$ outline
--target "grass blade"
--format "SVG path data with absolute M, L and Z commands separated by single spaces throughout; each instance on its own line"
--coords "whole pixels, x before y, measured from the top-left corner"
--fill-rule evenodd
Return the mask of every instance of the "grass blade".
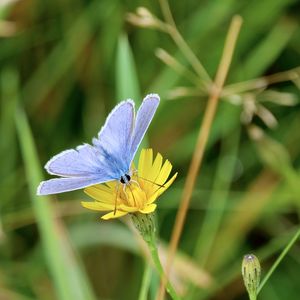
M 56 216 L 49 197 L 41 197 L 36 195 L 36 189 L 42 178 L 41 170 L 32 135 L 25 112 L 20 105 L 16 110 L 15 119 L 18 137 L 24 162 L 26 175 L 33 207 L 41 237 L 41 241 L 47 264 L 54 282 L 58 298 L 64 300 L 76 299 L 81 300 L 90 300 L 95 299 L 86 276 L 77 260 L 68 240 L 63 224 Z

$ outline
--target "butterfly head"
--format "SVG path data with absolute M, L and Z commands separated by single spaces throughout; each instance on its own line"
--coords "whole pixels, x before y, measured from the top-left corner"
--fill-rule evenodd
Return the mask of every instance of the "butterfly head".
M 130 182 L 131 178 L 132 177 L 128 174 L 125 174 L 121 176 L 119 181 L 123 184 L 127 184 L 126 185 Z

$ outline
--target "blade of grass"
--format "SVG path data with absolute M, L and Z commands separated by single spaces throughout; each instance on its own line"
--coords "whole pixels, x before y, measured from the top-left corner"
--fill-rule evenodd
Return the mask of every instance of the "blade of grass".
M 276 269 L 280 263 L 298 239 L 300 236 L 300 227 L 297 232 L 295 234 L 290 241 L 283 250 L 277 259 L 268 272 L 262 281 L 258 289 L 258 294 L 262 289 L 265 284 L 266 284 L 270 277 Z
M 43 249 L 48 267 L 53 279 L 57 294 L 59 299 L 66 300 L 74 299 L 83 300 L 95 299 L 87 278 L 82 268 L 77 260 L 69 241 L 64 227 L 60 219 L 56 216 L 49 197 L 41 197 L 36 195 L 36 189 L 42 178 L 41 170 L 32 135 L 24 110 L 19 106 L 16 110 L 15 115 L 15 119 L 18 137 L 24 162 L 25 171 L 28 182 L 29 190 L 41 238 Z
M 206 262 L 214 242 L 222 220 L 227 201 L 231 183 L 234 175 L 235 164 L 235 160 L 231 159 L 229 162 L 226 158 L 235 158 L 237 155 L 238 147 L 240 136 L 240 128 L 238 128 L 229 136 L 231 137 L 225 136 L 222 141 L 220 157 L 217 169 L 207 210 L 205 214 L 201 228 L 199 232 L 195 250 L 195 254 L 199 259 L 201 266 L 206 266 Z M 224 193 L 222 197 L 219 196 L 219 191 L 223 191 Z M 226 177 L 223 175 L 226 174 Z
M 122 34 L 119 38 L 117 53 L 116 74 L 116 94 L 118 101 L 130 98 L 136 101 L 140 104 L 140 93 L 138 79 L 133 55 L 126 35 Z
M 91 38 L 94 30 L 99 26 L 99 22 L 104 16 L 100 13 L 106 11 L 106 2 L 92 1 L 72 24 L 68 32 L 66 32 L 66 39 L 62 40 L 50 53 L 26 83 L 23 88 L 24 101 L 31 104 L 29 105 L 30 112 L 35 110 L 40 103 L 51 91 L 51 90 L 63 77 L 69 71 L 71 67 L 82 52 Z
M 267 66 L 273 63 L 278 56 L 285 47 L 290 40 L 296 29 L 298 25 L 287 19 L 284 19 L 279 21 L 258 45 L 251 53 L 247 59 L 246 63 L 243 69 L 245 79 L 246 78 L 253 78 L 253 76 L 257 76 L 263 73 Z

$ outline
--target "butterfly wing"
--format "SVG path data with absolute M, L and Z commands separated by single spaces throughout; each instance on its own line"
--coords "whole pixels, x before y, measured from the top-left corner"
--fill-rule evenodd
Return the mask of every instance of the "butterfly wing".
M 94 146 L 87 144 L 80 146 L 75 149 L 66 150 L 55 156 L 46 164 L 45 168 L 50 174 L 65 177 L 43 181 L 39 186 L 37 192 L 38 195 L 54 194 L 83 188 L 95 184 L 106 182 L 112 180 L 119 179 L 121 175 L 128 171 L 130 163 L 128 156 L 133 125 L 134 115 L 134 103 L 130 100 L 122 102 L 111 112 L 99 133 L 97 139 L 93 139 Z
M 49 174 L 61 176 L 66 177 L 79 177 L 92 176 L 98 173 L 103 173 L 105 167 L 105 161 L 97 149 L 88 144 L 83 145 L 79 146 L 75 149 L 71 149 L 63 151 L 49 160 L 45 166 L 45 168 Z
M 45 167 L 45 168 L 49 174 L 61 176 L 66 178 L 61 178 L 44 181 L 38 186 L 37 194 L 40 195 L 52 194 L 74 190 L 89 186 L 95 184 L 105 182 L 114 179 L 114 174 L 109 170 L 111 169 L 104 157 L 100 155 L 99 151 L 90 145 L 86 144 L 73 149 L 70 149 L 62 152 L 49 160 Z
M 131 140 L 133 130 L 134 118 L 134 103 L 131 99 L 124 101 L 115 107 L 108 117 L 104 125 L 98 135 L 98 139 L 93 139 L 93 145 L 97 148 L 108 163 L 116 176 L 116 179 L 128 172 L 130 166 L 131 160 L 129 156 L 130 152 Z
M 160 100 L 159 96 L 156 94 L 148 94 L 144 99 L 137 113 L 131 144 L 130 151 L 130 156 L 131 160 L 132 160 L 146 132 L 159 104 Z
M 71 191 L 83 188 L 103 182 L 99 177 L 72 177 L 70 178 L 56 178 L 41 182 L 37 189 L 37 195 L 46 195 L 59 193 Z

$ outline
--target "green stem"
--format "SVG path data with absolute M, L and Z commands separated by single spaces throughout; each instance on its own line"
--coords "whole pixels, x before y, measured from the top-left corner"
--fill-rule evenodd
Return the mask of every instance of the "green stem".
M 253 294 L 249 294 L 249 299 L 252 300 L 257 300 L 257 296 Z
M 161 278 L 164 278 L 165 276 L 160 260 L 159 256 L 158 251 L 155 240 L 155 239 L 154 235 L 147 243 L 149 247 L 152 257 L 154 264 Z M 177 294 L 175 290 L 169 281 L 167 281 L 166 285 L 166 289 L 169 294 L 173 300 L 180 300 L 180 298 Z
M 143 276 L 142 281 L 142 283 L 139 295 L 138 300 L 147 300 L 147 296 L 152 273 L 152 269 L 150 264 L 146 262 Z
M 300 228 L 299 228 L 295 235 L 294 235 L 290 241 L 284 249 L 271 268 L 267 274 L 264 278 L 259 287 L 257 293 L 258 295 L 261 290 L 272 274 L 278 266 L 282 260 L 288 252 L 295 242 L 296 242 L 300 235 Z

